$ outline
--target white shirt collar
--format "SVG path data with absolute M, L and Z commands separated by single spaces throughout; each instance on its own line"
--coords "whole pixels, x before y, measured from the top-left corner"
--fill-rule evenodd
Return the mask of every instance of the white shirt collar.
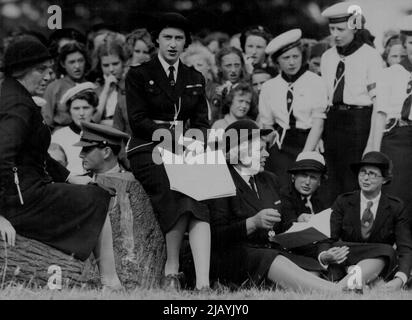
M 367 206 L 367 204 L 370 200 L 373 203 L 371 209 L 370 208 L 375 220 L 376 216 L 377 210 L 381 196 L 381 192 L 373 199 L 367 199 L 363 194 L 361 190 L 360 193 L 360 217 L 362 220 L 362 216 Z
M 165 72 L 167 77 L 168 77 L 169 73 L 169 68 L 171 65 L 165 61 L 163 57 L 158 52 L 158 57 L 161 64 Z M 178 58 L 175 64 L 173 64 L 173 66 L 175 70 L 174 75 L 175 81 L 177 81 L 177 77 L 178 69 L 180 61 Z

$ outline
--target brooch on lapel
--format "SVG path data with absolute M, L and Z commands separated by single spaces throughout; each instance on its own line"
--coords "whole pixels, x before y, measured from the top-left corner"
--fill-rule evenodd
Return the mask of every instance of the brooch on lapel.
M 149 83 L 150 85 L 154 85 L 154 81 L 152 80 L 150 80 Z

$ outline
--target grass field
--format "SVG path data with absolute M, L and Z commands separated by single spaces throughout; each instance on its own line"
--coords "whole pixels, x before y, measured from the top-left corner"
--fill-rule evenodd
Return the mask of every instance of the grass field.
M 412 300 L 412 291 L 403 291 L 394 293 L 390 293 L 377 290 L 372 290 L 362 295 L 351 293 L 324 293 L 320 292 L 306 293 L 287 292 L 280 290 L 275 291 L 254 289 L 235 292 L 229 292 L 213 293 L 209 295 L 197 294 L 190 291 L 183 291 L 179 293 L 166 292 L 159 290 L 136 290 L 124 293 L 113 293 L 96 290 L 70 289 L 57 291 L 45 290 L 47 289 L 39 290 L 29 289 L 22 286 L 9 286 L 0 291 L 0 300 L 355 300 Z

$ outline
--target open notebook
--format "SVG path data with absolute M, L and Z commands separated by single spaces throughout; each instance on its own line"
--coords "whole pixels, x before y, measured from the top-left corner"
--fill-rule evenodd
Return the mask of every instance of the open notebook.
M 310 244 L 330 238 L 331 231 L 330 230 L 330 218 L 332 210 L 329 208 L 317 214 L 313 215 L 309 222 L 295 222 L 290 229 L 288 229 L 285 233 L 279 234 L 273 237 L 272 241 L 279 244 L 286 249 L 290 249 L 299 247 Z
M 168 176 L 171 190 L 177 191 L 187 195 L 198 201 L 232 196 L 236 196 L 236 189 L 227 165 L 222 150 L 213 151 L 209 150 L 202 154 L 191 159 L 189 164 L 182 155 L 177 155 L 165 149 L 158 148 L 162 155 L 162 159 Z

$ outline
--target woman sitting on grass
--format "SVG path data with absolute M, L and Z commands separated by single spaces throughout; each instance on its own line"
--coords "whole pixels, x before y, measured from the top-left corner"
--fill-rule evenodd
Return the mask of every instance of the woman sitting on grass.
M 279 211 L 279 186 L 276 176 L 263 170 L 268 153 L 265 149 L 265 143 L 261 137 L 269 134 L 271 130 L 260 130 L 256 123 L 250 120 L 241 120 L 231 124 L 226 130 L 225 141 L 235 133 L 239 138 L 236 142 L 232 141 L 226 146 L 229 169 L 236 187 L 236 196 L 213 200 L 210 204 L 212 243 L 212 274 L 216 280 L 237 285 L 248 284 L 260 285 L 264 282 L 276 283 L 286 288 L 298 291 L 305 290 L 340 291 L 346 287 L 347 282 L 343 281 L 336 284 L 319 278 L 306 270 L 315 271 L 323 270 L 318 261 L 312 258 L 293 254 L 269 242 L 269 231 L 278 229 L 281 218 Z
M 393 276 L 394 270 L 398 270 L 392 279 L 383 286 L 387 289 L 394 291 L 402 288 L 409 278 L 412 262 L 412 240 L 410 222 L 410 214 L 405 209 L 403 202 L 399 199 L 381 192 L 382 186 L 391 181 L 391 161 L 386 155 L 380 152 L 368 152 L 359 163 L 352 164 L 351 168 L 358 177 L 358 182 L 361 190 L 340 195 L 332 206 L 333 211 L 331 215 L 331 242 L 319 244 L 319 261 L 330 268 L 337 280 L 346 275 L 348 266 L 356 264 L 362 268 L 362 282 L 367 283 L 373 281 L 379 276 L 389 278 Z M 396 244 L 396 252 L 392 247 Z

